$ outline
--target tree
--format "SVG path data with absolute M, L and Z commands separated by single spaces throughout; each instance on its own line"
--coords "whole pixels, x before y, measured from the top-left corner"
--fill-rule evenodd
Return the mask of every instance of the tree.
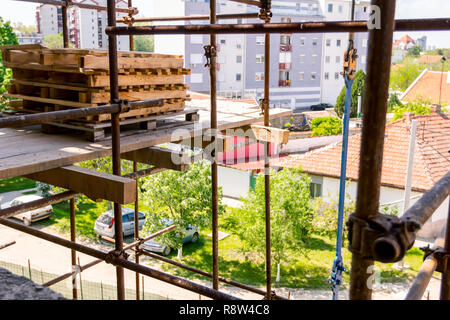
M 14 32 L 12 27 L 9 21 L 4 21 L 0 16 L 0 46 L 9 45 L 13 45 L 18 44 L 18 40 L 17 36 Z M 6 101 L 2 95 L 7 89 L 7 87 L 10 82 L 12 75 L 11 69 L 5 67 L 2 63 L 2 58 L 0 55 L 0 93 L 1 97 L 0 104 L 0 110 L 5 107 Z
M 391 94 L 389 99 L 388 102 L 388 112 L 393 112 L 394 108 L 394 107 L 399 106 L 403 105 L 402 104 L 398 97 L 394 92 L 393 94 Z
M 402 64 L 395 68 L 391 71 L 390 80 L 390 86 L 391 90 L 396 91 L 405 91 L 409 86 L 420 74 L 425 68 L 421 65 L 416 63 L 410 58 L 405 58 Z
M 411 56 L 416 57 L 420 56 L 420 52 L 421 54 L 422 49 L 421 45 L 416 45 L 407 50 L 407 56 Z
M 431 110 L 429 104 L 419 101 L 414 101 L 416 102 L 412 102 L 401 105 L 395 106 L 393 109 L 394 114 L 393 121 L 397 120 L 402 118 L 404 113 L 409 112 L 413 113 L 416 115 L 430 114 Z
M 135 51 L 152 52 L 154 52 L 154 37 L 152 36 L 134 36 L 134 47 Z
M 362 95 L 363 90 L 365 81 L 365 74 L 363 70 L 358 70 L 354 78 L 352 89 L 351 98 L 351 104 L 350 117 L 357 117 L 358 103 L 358 96 Z M 342 90 L 337 99 L 336 104 L 334 109 L 338 116 L 342 117 L 344 112 L 345 100 L 346 86 L 345 88 L 345 84 Z
M 44 45 L 48 47 L 49 48 L 62 48 L 64 47 L 63 42 L 63 37 L 62 33 L 58 33 L 60 34 L 50 34 L 44 37 Z
M 191 164 L 189 171 L 181 172 L 169 170 L 156 174 L 146 178 L 143 187 L 144 191 L 142 195 L 143 200 L 149 211 L 146 215 L 146 221 L 142 231 L 150 234 L 159 230 L 167 226 L 167 220 L 170 219 L 177 227 L 176 231 L 164 234 L 158 237 L 158 242 L 169 246 L 178 249 L 178 258 L 182 260 L 182 241 L 185 232 L 185 228 L 191 225 L 203 228 L 209 228 L 211 225 L 212 209 L 211 198 L 211 172 L 210 165 L 204 162 Z M 219 189 L 218 198 L 219 205 L 218 210 L 219 214 L 224 213 L 224 206 L 220 204 L 222 197 L 221 189 Z
M 325 136 L 341 134 L 342 132 L 342 122 L 340 118 L 329 116 L 331 117 L 322 117 L 314 118 L 311 122 L 312 137 L 313 136 Z
M 13 26 L 14 30 L 18 31 L 19 32 L 23 35 L 32 35 L 32 34 L 37 32 L 37 30 L 36 26 L 32 25 L 28 26 L 25 25 L 21 22 L 17 22 L 19 23 L 14 23 Z
M 310 178 L 299 169 L 284 169 L 276 173 L 272 173 L 270 182 L 271 196 L 271 234 L 272 256 L 277 266 L 277 281 L 280 281 L 280 265 L 289 259 L 289 249 L 299 250 L 309 241 L 312 228 L 313 213 L 310 204 Z M 265 257 L 265 200 L 264 175 L 260 174 L 257 178 L 255 190 L 250 191 L 247 197 L 243 199 L 243 205 L 234 211 L 235 216 L 233 220 L 236 225 L 234 231 L 245 244 L 242 248 L 247 255 L 256 255 L 261 258 Z

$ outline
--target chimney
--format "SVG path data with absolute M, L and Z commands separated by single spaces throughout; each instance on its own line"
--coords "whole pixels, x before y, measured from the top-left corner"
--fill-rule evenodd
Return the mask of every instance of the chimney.
M 441 113 L 441 105 L 437 104 L 432 104 L 434 105 L 431 105 L 430 109 L 431 113 Z
M 412 118 L 415 114 L 416 113 L 410 112 L 404 112 L 403 115 L 404 119 L 405 117 L 408 124 L 409 125 L 411 124 Z

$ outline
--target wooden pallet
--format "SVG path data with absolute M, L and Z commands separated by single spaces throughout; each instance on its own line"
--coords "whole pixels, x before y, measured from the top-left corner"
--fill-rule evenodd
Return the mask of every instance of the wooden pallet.
M 128 119 L 120 121 L 121 133 L 121 137 L 136 134 L 151 130 L 157 130 L 190 124 L 199 121 L 198 109 L 190 109 L 188 110 L 177 111 L 158 115 L 153 115 L 145 117 Z M 80 122 L 75 120 L 63 122 L 52 122 L 40 125 L 42 132 L 53 134 L 69 133 L 81 135 L 84 135 L 88 141 L 94 142 L 98 142 L 106 139 L 110 139 L 111 135 L 111 123 L 107 122 L 98 124 Z M 174 118 L 180 118 L 180 116 L 184 116 L 183 120 Z

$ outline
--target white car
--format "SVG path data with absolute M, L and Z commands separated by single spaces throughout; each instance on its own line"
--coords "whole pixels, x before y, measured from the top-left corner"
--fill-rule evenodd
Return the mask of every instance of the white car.
M 94 231 L 100 236 L 106 236 L 114 239 L 115 234 L 114 211 L 110 210 L 103 213 L 99 216 L 95 222 Z M 122 225 L 123 235 L 126 236 L 134 234 L 134 209 L 122 207 Z M 145 221 L 145 216 L 143 212 L 139 212 L 139 218 L 138 220 L 139 230 L 141 230 L 143 226 Z
M 152 239 L 145 242 L 141 245 L 141 248 L 148 251 L 153 252 L 159 253 L 165 256 L 169 255 L 172 249 L 170 246 L 164 244 L 164 245 L 160 243 L 154 239 Z M 198 227 L 190 226 L 185 229 L 185 235 L 182 240 L 183 244 L 191 242 L 192 243 L 196 243 L 198 240 L 200 231 Z M 172 224 L 171 220 L 168 220 L 166 224 L 168 226 Z
M 33 222 L 44 219 L 49 218 L 52 213 L 53 213 L 53 209 L 51 205 L 49 205 L 44 207 L 18 214 L 12 217 L 23 221 L 25 225 L 29 226 Z M 36 200 L 42 199 L 42 197 L 37 195 L 24 195 L 16 198 L 2 206 L 2 208 L 12 207 Z

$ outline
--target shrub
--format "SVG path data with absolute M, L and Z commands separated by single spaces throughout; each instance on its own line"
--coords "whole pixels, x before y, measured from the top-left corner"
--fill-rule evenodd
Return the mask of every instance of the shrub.
M 342 132 L 342 122 L 339 118 L 329 116 L 331 117 L 322 117 L 316 118 L 311 121 L 312 136 L 325 136 L 341 134 Z

